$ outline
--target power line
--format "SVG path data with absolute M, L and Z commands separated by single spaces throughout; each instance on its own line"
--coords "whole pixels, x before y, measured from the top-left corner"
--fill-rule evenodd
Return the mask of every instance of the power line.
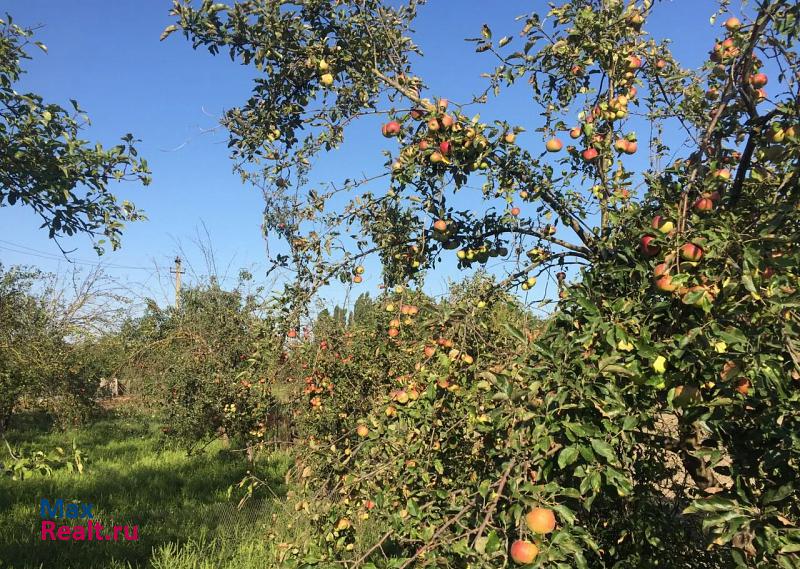
M 96 265 L 103 264 L 106 266 L 122 266 L 115 263 L 105 263 L 76 258 L 71 258 L 61 255 L 36 249 L 20 244 L 1 239 L 0 238 L 0 243 L 4 243 L 18 249 L 23 249 L 39 255 L 45 257 L 55 260 L 64 260 L 71 262 Z
M 99 262 L 61 256 L 55 254 L 42 251 L 8 241 L 0 239 L 0 243 L 3 243 L 7 245 L 0 245 L 0 249 L 18 254 L 46 259 L 56 261 L 65 261 L 73 264 L 77 264 L 114 269 L 141 270 L 151 271 L 155 268 L 166 269 L 169 267 L 155 265 L 151 267 L 123 265 L 112 263 Z

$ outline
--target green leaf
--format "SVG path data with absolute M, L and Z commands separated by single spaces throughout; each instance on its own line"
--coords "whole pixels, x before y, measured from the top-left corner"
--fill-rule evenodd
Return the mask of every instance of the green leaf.
M 623 366 L 615 364 L 605 365 L 601 370 L 602 373 L 605 373 L 627 377 L 635 377 L 637 373 Z
M 769 504 L 781 501 L 794 493 L 795 489 L 794 484 L 790 482 L 776 489 L 766 492 L 762 501 L 765 504 Z
M 562 469 L 571 464 L 574 463 L 578 456 L 579 452 L 578 448 L 574 445 L 565 448 L 560 452 L 557 461 L 558 466 Z
M 591 439 L 591 445 L 594 451 L 601 456 L 603 456 L 611 464 L 618 462 L 613 449 L 608 443 L 599 439 Z
M 516 339 L 521 342 L 527 343 L 527 340 L 521 331 L 510 323 L 506 322 L 504 326 L 507 331 Z
M 485 549 L 487 553 L 493 553 L 498 550 L 501 544 L 501 541 L 496 531 L 492 530 L 487 536 L 487 540 L 485 545 Z
M 718 497 L 710 497 L 712 498 L 701 499 L 693 501 L 688 507 L 683 510 L 683 514 L 689 514 L 701 512 L 714 512 L 725 511 L 733 509 L 738 509 L 738 504 L 734 501 L 726 498 Z

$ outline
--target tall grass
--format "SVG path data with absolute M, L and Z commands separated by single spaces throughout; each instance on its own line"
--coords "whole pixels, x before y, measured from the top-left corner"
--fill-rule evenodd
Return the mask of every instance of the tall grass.
M 156 418 L 114 413 L 85 427 L 64 432 L 54 432 L 40 421 L 24 420 L 7 434 L 12 445 L 35 448 L 71 447 L 73 439 L 88 458 L 84 475 L 58 470 L 50 477 L 36 476 L 20 481 L 0 477 L 0 567 L 27 568 L 72 568 L 133 567 L 139 568 L 228 567 L 264 567 L 265 537 L 279 508 L 272 497 L 254 500 L 241 512 L 236 509 L 237 497 L 229 495 L 229 489 L 245 476 L 248 469 L 255 468 L 261 478 L 270 481 L 270 496 L 281 496 L 285 491 L 281 483 L 289 460 L 285 454 L 274 454 L 259 460 L 255 467 L 246 463 L 240 453 L 233 453 L 216 444 L 209 446 L 204 453 L 189 457 L 184 450 L 163 448 Z M 41 498 L 92 503 L 95 520 L 105 525 L 139 525 L 137 542 L 55 542 L 40 540 L 39 502 Z M 7 458 L 1 450 L 0 461 Z

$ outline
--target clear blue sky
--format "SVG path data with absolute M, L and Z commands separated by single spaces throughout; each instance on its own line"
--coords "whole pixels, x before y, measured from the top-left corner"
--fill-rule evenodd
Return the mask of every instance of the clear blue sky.
M 115 276 L 147 287 L 156 297 L 163 294 L 152 268 L 155 264 L 167 271 L 182 242 L 187 263 L 199 273 L 206 272 L 202 254 L 192 243 L 203 223 L 209 231 L 220 271 L 235 276 L 239 267 L 249 267 L 262 274 L 266 265 L 265 244 L 260 231 L 262 203 L 260 192 L 243 185 L 232 171 L 223 130 L 212 130 L 221 112 L 246 100 L 253 72 L 232 62 L 225 56 L 212 57 L 206 51 L 194 51 L 179 33 L 160 43 L 159 34 L 170 22 L 168 1 L 98 0 L 63 2 L 40 0 L 6 0 L 2 6 L 21 26 L 42 26 L 35 38 L 49 46 L 48 55 L 33 48 L 20 89 L 38 92 L 47 100 L 63 104 L 75 97 L 93 120 L 86 137 L 112 146 L 123 133 L 130 132 L 142 140 L 138 148 L 153 170 L 153 183 L 146 189 L 130 183 L 115 186 L 116 195 L 135 202 L 150 216 L 147 222 L 128 225 L 121 250 L 107 253 L 101 260 Z M 520 30 L 513 18 L 534 8 L 544 11 L 546 3 L 505 0 L 501 2 L 432 0 L 420 10 L 415 39 L 427 55 L 416 71 L 432 87 L 427 94 L 464 102 L 485 86 L 479 75 L 494 64 L 489 56 L 476 54 L 464 38 L 478 36 L 481 24 L 488 23 L 499 37 Z M 720 28 L 708 22 L 717 5 L 709 0 L 660 2 L 646 29 L 657 38 L 672 37 L 674 54 L 686 66 L 700 66 Z M 19 207 L 0 208 L 0 260 L 5 264 L 35 264 L 47 270 L 63 270 L 68 266 L 33 214 Z M 391 147 L 378 135 L 378 118 L 353 127 L 343 150 L 317 161 L 315 179 L 336 181 L 365 172 L 379 172 L 383 159 L 380 149 Z M 521 145 L 539 149 L 542 141 L 534 130 L 542 121 L 522 88 L 513 90 L 481 111 L 484 118 L 503 118 L 529 128 L 519 139 Z M 62 241 L 76 259 L 99 262 L 86 236 Z M 427 288 L 437 294 L 454 271 L 448 269 L 428 278 Z M 358 290 L 375 292 L 380 279 L 375 268 Z M 343 291 L 331 291 L 332 298 L 342 298 Z

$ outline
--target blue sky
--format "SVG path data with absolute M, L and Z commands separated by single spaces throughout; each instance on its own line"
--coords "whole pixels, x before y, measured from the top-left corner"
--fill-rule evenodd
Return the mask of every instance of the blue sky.
M 162 301 L 169 300 L 169 266 L 180 249 L 189 267 L 188 282 L 207 271 L 202 251 L 192 242 L 207 231 L 213 244 L 218 271 L 233 280 L 241 266 L 263 275 L 266 265 L 265 244 L 260 230 L 262 199 L 258 191 L 241 183 L 228 157 L 225 132 L 214 128 L 222 111 L 245 101 L 254 71 L 231 62 L 227 56 L 212 57 L 206 51 L 194 51 L 179 33 L 160 43 L 159 34 L 170 23 L 169 2 L 152 0 L 146 2 L 95 0 L 60 2 L 40 0 L 5 0 L 3 7 L 21 26 L 42 26 L 34 38 L 48 45 L 48 55 L 33 49 L 19 90 L 37 92 L 49 101 L 65 104 L 74 97 L 93 119 L 86 137 L 112 146 L 123 133 L 131 132 L 142 140 L 138 148 L 153 170 L 153 182 L 147 189 L 130 183 L 114 186 L 115 193 L 145 209 L 150 221 L 127 226 L 121 250 L 96 258 L 88 238 L 78 237 L 62 241 L 74 260 L 105 263 L 110 274 L 147 290 Z M 503 2 L 433 0 L 419 12 L 415 39 L 426 54 L 416 71 L 431 86 L 427 96 L 442 96 L 461 103 L 485 87 L 479 73 L 492 69 L 491 57 L 476 54 L 464 38 L 477 36 L 482 23 L 489 23 L 497 37 L 519 31 L 515 17 L 535 9 L 545 11 L 545 2 L 508 0 Z M 700 66 L 720 28 L 708 22 L 717 5 L 709 0 L 676 0 L 659 4 L 646 29 L 657 38 L 672 37 L 674 55 L 686 66 Z M 63 271 L 69 267 L 32 213 L 19 207 L 0 208 L 0 260 L 6 265 L 32 263 L 46 270 Z M 316 161 L 314 178 L 323 181 L 379 171 L 384 160 L 380 150 L 391 146 L 379 137 L 379 118 L 353 126 L 344 149 Z M 542 141 L 534 130 L 542 121 L 522 87 L 490 102 L 481 112 L 483 118 L 503 118 L 529 128 L 518 140 L 523 147 L 538 148 Z M 440 293 L 447 278 L 457 276 L 450 266 L 427 279 L 426 289 Z M 364 284 L 357 291 L 377 292 L 378 267 L 371 264 Z M 343 299 L 344 290 L 328 291 L 329 298 Z

